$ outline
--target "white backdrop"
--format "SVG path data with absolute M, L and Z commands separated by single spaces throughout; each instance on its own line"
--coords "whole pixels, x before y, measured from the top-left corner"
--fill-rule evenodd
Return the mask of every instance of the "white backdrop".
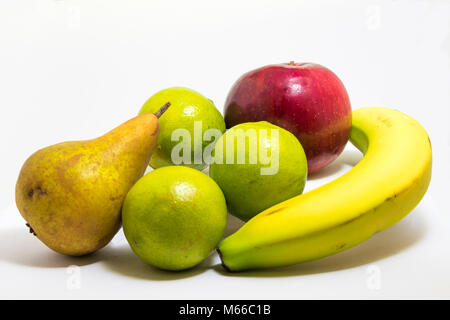
M 445 0 L 423 1 L 409 0 L 387 1 L 266 1 L 136 1 L 19 0 L 0 2 L 0 108 L 3 122 L 0 128 L 2 173 L 0 187 L 0 297 L 127 298 L 349 298 L 450 297 L 450 241 L 449 207 L 450 121 L 450 2 Z M 229 88 L 242 73 L 267 64 L 286 62 L 291 60 L 317 62 L 333 70 L 345 84 L 354 109 L 365 106 L 384 106 L 398 109 L 416 118 L 428 131 L 433 145 L 434 173 L 429 192 L 417 209 L 401 223 L 377 235 L 364 244 L 332 257 L 290 268 L 226 276 L 217 265 L 218 259 L 214 254 L 199 268 L 180 274 L 166 273 L 146 267 L 133 255 L 119 233 L 112 244 L 95 255 L 79 259 L 67 258 L 52 252 L 27 234 L 14 203 L 14 186 L 20 167 L 28 156 L 39 148 L 62 141 L 96 137 L 135 115 L 147 98 L 157 91 L 170 86 L 187 86 L 212 99 L 221 111 Z M 349 146 L 332 168 L 308 182 L 307 189 L 311 189 L 345 172 L 360 156 Z M 237 222 L 231 219 L 230 233 Z

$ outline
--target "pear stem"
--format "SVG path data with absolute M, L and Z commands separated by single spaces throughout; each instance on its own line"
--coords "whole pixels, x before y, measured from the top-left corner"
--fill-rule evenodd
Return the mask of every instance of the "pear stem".
M 155 114 L 156 117 L 159 118 L 160 118 L 163 113 L 168 109 L 171 104 L 172 103 L 168 102 L 162 106 Z

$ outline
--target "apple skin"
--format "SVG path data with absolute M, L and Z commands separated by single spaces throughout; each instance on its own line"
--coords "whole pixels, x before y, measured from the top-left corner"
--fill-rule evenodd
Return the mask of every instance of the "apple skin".
M 311 63 L 289 63 L 270 65 L 248 72 L 239 78 L 233 86 L 229 93 L 225 103 L 224 113 L 227 129 L 240 123 L 260 121 L 268 121 L 289 131 L 297 137 L 305 150 L 308 162 L 308 174 L 314 173 L 334 161 L 343 150 L 349 138 L 351 128 L 352 116 L 350 101 L 346 89 L 338 77 L 330 70 L 320 65 Z

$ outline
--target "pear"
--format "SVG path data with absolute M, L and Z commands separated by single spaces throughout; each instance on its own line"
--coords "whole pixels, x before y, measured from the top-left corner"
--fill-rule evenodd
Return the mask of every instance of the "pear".
M 107 245 L 121 226 L 121 208 L 126 195 L 133 185 L 144 173 L 147 167 L 159 133 L 159 123 L 158 119 L 171 103 L 166 103 L 156 114 L 146 113 L 129 120 L 102 136 L 92 140 L 64 142 L 41 149 L 30 156 L 23 165 L 17 181 L 15 195 L 17 207 L 33 234 L 52 250 L 66 255 L 77 256 L 91 253 Z

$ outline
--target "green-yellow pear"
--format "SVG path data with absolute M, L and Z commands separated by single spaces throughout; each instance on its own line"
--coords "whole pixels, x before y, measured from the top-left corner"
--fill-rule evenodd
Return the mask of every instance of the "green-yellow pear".
M 17 207 L 33 233 L 50 248 L 59 253 L 76 256 L 91 253 L 107 245 L 121 226 L 121 208 L 126 194 L 134 184 L 145 172 L 159 133 L 159 124 L 158 119 L 171 103 L 167 103 L 156 114 L 146 113 L 131 119 L 99 138 L 83 141 L 64 142 L 44 148 L 36 152 L 27 159 L 20 172 L 15 193 Z

